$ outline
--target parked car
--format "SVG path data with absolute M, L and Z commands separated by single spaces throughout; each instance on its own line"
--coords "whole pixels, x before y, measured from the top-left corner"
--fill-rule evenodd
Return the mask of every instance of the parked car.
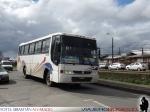
M 148 69 L 148 65 L 145 63 L 141 63 L 137 62 L 135 63 L 131 63 L 131 64 L 126 66 L 126 69 L 129 70 L 138 70 L 139 71 Z
M 3 82 L 7 82 L 8 84 L 9 80 L 9 76 L 6 70 L 0 65 L 0 83 Z
M 135 63 L 130 63 L 132 64 L 126 65 L 126 70 L 130 70 L 130 67 Z
M 5 69 L 9 71 L 13 71 L 13 69 L 12 62 L 7 60 L 2 60 L 1 62 L 1 66 Z
M 110 64 L 106 63 L 99 63 L 99 69 L 108 69 L 108 65 Z
M 121 69 L 125 69 L 125 65 L 122 63 L 112 63 L 114 64 L 110 64 L 108 67 L 109 70 L 116 69 L 117 70 Z

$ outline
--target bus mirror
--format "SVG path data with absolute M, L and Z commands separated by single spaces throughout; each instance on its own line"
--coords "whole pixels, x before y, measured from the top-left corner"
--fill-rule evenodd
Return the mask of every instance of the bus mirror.
M 101 57 L 101 53 L 100 48 L 97 48 L 97 53 L 99 60 Z

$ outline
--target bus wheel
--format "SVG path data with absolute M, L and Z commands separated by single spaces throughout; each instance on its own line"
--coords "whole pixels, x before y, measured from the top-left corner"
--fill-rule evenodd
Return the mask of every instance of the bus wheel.
M 53 83 L 50 79 L 50 74 L 48 72 L 45 79 L 45 81 L 47 85 L 48 86 L 53 87 L 54 85 L 54 81 Z
M 26 67 L 24 65 L 23 69 L 23 73 L 25 78 L 26 78 L 27 80 L 28 76 L 26 73 Z

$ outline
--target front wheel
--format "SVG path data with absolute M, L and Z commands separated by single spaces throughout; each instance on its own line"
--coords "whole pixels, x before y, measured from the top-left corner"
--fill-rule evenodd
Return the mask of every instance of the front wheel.
M 48 86 L 53 87 L 54 85 L 54 81 L 53 83 L 50 79 L 50 75 L 49 72 L 46 76 L 45 81 L 47 85 Z

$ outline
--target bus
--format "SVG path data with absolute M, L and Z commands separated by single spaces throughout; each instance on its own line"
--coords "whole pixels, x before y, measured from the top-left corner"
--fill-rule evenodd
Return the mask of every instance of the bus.
M 63 33 L 54 33 L 43 37 L 23 43 L 22 42 L 19 46 L 17 62 L 17 69 L 23 73 L 25 78 L 29 78 L 30 75 L 33 76 L 44 79 L 44 80 L 48 86 L 52 86 L 56 83 L 70 83 L 74 84 L 89 83 L 93 83 L 97 82 L 98 78 L 98 73 L 97 75 L 98 67 L 98 63 L 97 48 L 96 39 L 78 35 Z

